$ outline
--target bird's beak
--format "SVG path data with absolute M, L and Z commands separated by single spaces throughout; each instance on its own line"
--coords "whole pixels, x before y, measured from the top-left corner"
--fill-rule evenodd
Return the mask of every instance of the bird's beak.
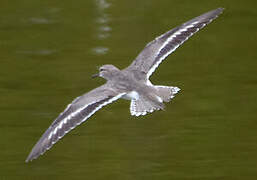
M 93 78 L 99 77 L 99 73 L 92 75 L 92 79 Z

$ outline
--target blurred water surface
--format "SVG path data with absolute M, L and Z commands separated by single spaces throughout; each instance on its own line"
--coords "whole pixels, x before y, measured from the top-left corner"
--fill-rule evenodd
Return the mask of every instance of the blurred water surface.
M 63 1 L 41 0 L 1 0 L 0 5 L 0 100 L 0 180 L 25 179 L 131 179 L 135 180 L 150 179 L 205 179 L 248 180 L 257 178 L 257 117 L 256 113 L 257 103 L 256 45 L 257 35 L 257 14 L 254 0 L 236 1 L 189 1 L 164 0 L 160 1 L 148 0 L 143 1 L 91 0 Z M 68 134 L 49 151 L 38 159 L 26 165 L 24 161 L 33 146 L 55 118 L 74 98 L 104 83 L 103 79 L 91 79 L 91 75 L 95 73 L 99 65 L 111 63 L 120 68 L 126 67 L 144 47 L 146 43 L 168 30 L 192 18 L 217 7 L 226 7 L 225 12 L 216 20 L 194 36 L 174 53 L 162 64 L 151 78 L 153 84 L 179 86 L 182 90 L 173 101 L 167 104 L 166 111 L 158 112 L 139 118 L 130 116 L 128 101 L 120 100 L 104 108 L 95 114 L 91 119 Z

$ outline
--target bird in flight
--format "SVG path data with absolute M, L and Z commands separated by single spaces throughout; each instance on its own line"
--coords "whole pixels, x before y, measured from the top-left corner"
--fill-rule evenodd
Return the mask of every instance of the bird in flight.
M 146 46 L 131 64 L 126 68 L 122 70 L 119 69 L 113 65 L 104 65 L 99 68 L 99 73 L 92 76 L 96 77 L 101 77 L 107 80 L 105 84 L 75 99 L 67 107 L 54 121 L 41 137 L 31 151 L 25 162 L 32 161 L 49 149 L 60 139 L 67 133 L 77 126 L 84 122 L 96 112 L 104 106 L 113 102 L 121 98 L 131 100 L 130 109 L 131 115 L 138 116 L 147 114 L 157 110 L 162 110 L 164 107 L 164 102 L 169 102 L 180 89 L 178 87 L 153 85 L 149 79 L 152 74 L 162 61 L 170 54 L 174 51 L 190 37 L 220 15 L 224 8 L 219 8 L 201 15 L 186 22 L 179 26 L 172 29 L 158 37 L 146 45 Z

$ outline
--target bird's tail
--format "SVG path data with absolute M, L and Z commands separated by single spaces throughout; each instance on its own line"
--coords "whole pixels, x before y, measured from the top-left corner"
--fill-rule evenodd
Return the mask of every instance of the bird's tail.
M 161 99 L 165 102 L 169 102 L 175 95 L 176 94 L 180 91 L 180 88 L 176 87 L 168 86 L 155 86 L 157 89 L 158 96 L 162 98 Z
M 145 115 L 154 111 L 164 109 L 164 103 L 162 102 L 167 102 L 171 100 L 174 96 L 180 89 L 177 87 L 159 86 L 155 86 L 157 89 L 157 94 L 150 96 L 140 96 L 139 99 L 135 100 L 131 100 L 130 110 L 131 114 L 132 115 L 136 116 Z
M 150 98 L 142 97 L 142 95 L 139 99 L 135 100 L 131 100 L 130 110 L 131 114 L 132 115 L 136 116 L 145 115 L 148 113 L 150 113 L 156 110 L 159 110 L 164 108 L 164 104 L 160 102 L 161 103 L 158 103 L 149 99 Z

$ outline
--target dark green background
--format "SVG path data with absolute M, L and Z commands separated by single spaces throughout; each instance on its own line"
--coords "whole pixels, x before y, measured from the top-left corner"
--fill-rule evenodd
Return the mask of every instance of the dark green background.
M 146 179 L 167 180 L 173 179 L 186 180 L 222 180 L 255 180 L 257 176 L 257 28 L 256 0 L 143 0 L 129 0 L 125 1 L 111 0 L 79 0 L 75 1 L 37 0 L 0 0 L 0 153 L 0 180 L 69 179 L 91 179 L 96 180 L 105 179 L 138 180 Z M 129 111 L 129 101 L 121 100 L 102 109 L 87 122 L 67 135 L 49 151 L 38 159 L 28 164 L 24 162 L 32 147 L 60 112 L 76 97 L 104 83 L 103 79 L 91 79 L 91 75 L 95 73 L 99 65 L 111 63 L 120 68 L 126 67 L 144 47 L 146 43 L 168 30 L 198 15 L 219 7 L 227 8 L 221 16 L 194 36 L 174 53 L 168 57 L 151 78 L 153 84 L 178 86 L 183 90 L 166 106 L 166 110 L 142 117 L 131 117 Z

